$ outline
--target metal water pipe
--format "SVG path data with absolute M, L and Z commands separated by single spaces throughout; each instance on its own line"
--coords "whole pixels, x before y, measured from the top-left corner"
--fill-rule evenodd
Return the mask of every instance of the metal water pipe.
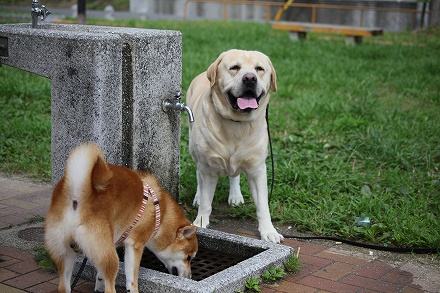
M 188 106 L 181 102 L 181 98 L 182 94 L 180 91 L 175 94 L 174 99 L 167 99 L 163 100 L 162 107 L 163 111 L 167 112 L 170 110 L 186 111 L 188 114 L 189 118 L 189 122 L 192 123 L 194 122 L 194 116 L 192 111 L 189 106 Z
M 32 21 L 32 28 L 37 28 L 38 24 L 38 18 L 40 18 L 42 20 L 46 19 L 46 18 L 51 12 L 43 5 L 42 4 L 40 8 L 38 5 L 38 0 L 33 0 L 32 5 L 31 13 Z

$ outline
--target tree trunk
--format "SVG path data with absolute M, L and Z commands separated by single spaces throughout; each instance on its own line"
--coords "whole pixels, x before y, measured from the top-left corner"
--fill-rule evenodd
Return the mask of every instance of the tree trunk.
M 429 24 L 431 26 L 440 26 L 440 0 L 432 0 L 430 3 L 430 9 Z
M 427 2 L 425 1 L 424 0 L 423 5 L 421 17 L 421 19 L 419 27 L 420 30 L 423 30 L 426 10 Z
M 86 23 L 86 0 L 78 0 L 77 5 L 78 9 L 78 13 L 77 17 L 78 23 L 79 24 L 85 25 Z

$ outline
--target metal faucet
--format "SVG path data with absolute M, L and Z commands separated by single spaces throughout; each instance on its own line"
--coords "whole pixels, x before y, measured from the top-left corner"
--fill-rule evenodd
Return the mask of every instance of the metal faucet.
M 188 106 L 183 103 L 181 103 L 181 98 L 182 94 L 179 90 L 179 92 L 177 92 L 173 99 L 165 99 L 162 103 L 162 107 L 163 111 L 167 112 L 172 109 L 173 110 L 185 111 L 188 113 L 189 117 L 189 122 L 192 123 L 194 122 L 194 116 L 192 110 Z
M 31 0 L 33 1 L 32 4 L 31 14 L 32 20 L 32 28 L 37 28 L 38 22 L 38 21 L 39 16 L 41 20 L 44 20 L 51 12 L 43 5 L 41 5 L 41 9 L 39 6 L 38 8 L 38 0 Z

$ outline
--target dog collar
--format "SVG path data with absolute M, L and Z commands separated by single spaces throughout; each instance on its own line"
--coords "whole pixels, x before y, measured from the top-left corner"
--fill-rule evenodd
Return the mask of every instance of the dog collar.
M 148 200 L 148 195 L 150 195 L 154 202 L 155 210 L 155 225 L 153 233 L 150 238 L 154 237 L 158 230 L 160 225 L 160 209 L 159 202 L 151 186 L 146 183 L 143 187 L 143 198 L 141 206 L 135 218 L 132 223 L 124 232 L 121 236 L 116 243 L 118 245 L 122 244 L 126 239 L 130 233 L 131 231 L 138 222 L 142 216 L 145 210 L 146 205 Z

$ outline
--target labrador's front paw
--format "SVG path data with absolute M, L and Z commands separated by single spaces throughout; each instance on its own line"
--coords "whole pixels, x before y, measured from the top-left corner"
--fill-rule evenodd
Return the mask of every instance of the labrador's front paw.
M 260 231 L 261 239 L 265 241 L 276 243 L 278 243 L 278 244 L 284 240 L 284 237 L 276 231 L 276 229 L 272 227 L 271 229 L 263 230 Z

